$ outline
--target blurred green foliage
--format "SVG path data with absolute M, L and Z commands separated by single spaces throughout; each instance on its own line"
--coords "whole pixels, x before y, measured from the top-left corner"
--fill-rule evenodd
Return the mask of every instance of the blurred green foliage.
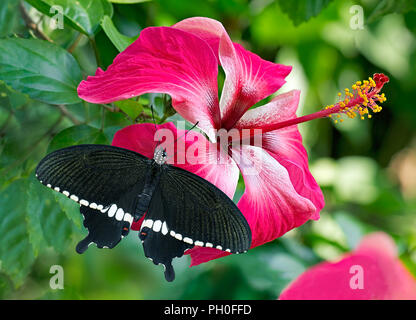
M 25 2 L 2 0 L 0 4 L 0 201 L 0 298 L 7 299 L 276 299 L 282 289 L 308 267 L 324 260 L 332 260 L 353 249 L 365 233 L 381 229 L 393 236 L 399 246 L 400 257 L 412 273 L 416 275 L 416 112 L 414 105 L 416 82 L 416 6 L 414 0 L 363 0 L 359 1 L 321 0 L 274 1 L 270 0 L 211 0 L 207 1 L 171 0 L 145 1 L 99 0 L 32 0 Z M 146 259 L 136 237 L 131 235 L 113 250 L 92 250 L 81 256 L 75 253 L 74 245 L 84 234 L 77 205 L 60 195 L 53 194 L 41 186 L 32 175 L 36 164 L 48 151 L 78 143 L 110 143 L 116 130 L 135 122 L 150 122 L 149 102 L 154 103 L 158 122 L 177 118 L 163 101 L 166 97 L 155 94 L 104 106 L 84 103 L 76 95 L 76 87 L 81 78 L 94 73 L 98 66 L 106 68 L 118 53 L 134 40 L 144 27 L 170 25 L 190 16 L 207 16 L 222 22 L 234 40 L 266 59 L 295 66 L 281 92 L 296 88 L 303 91 L 298 115 L 309 113 L 335 101 L 337 92 L 377 72 L 385 72 L 391 79 L 385 90 L 388 100 L 382 112 L 369 121 L 349 120 L 337 126 L 326 119 L 300 125 L 309 154 L 311 170 L 325 193 L 326 204 L 319 221 L 308 223 L 277 240 L 238 256 L 231 256 L 190 268 L 188 256 L 174 260 L 177 277 L 174 283 L 166 283 L 161 270 Z M 49 286 L 51 265 L 62 265 L 65 272 L 65 290 L 52 290 Z M 55 29 L 51 22 L 56 12 L 50 12 L 53 4 L 64 7 L 64 29 Z M 354 4 L 363 7 L 364 25 L 362 29 L 352 28 L 350 23 L 356 12 L 350 10 Z M 237 197 L 243 193 L 244 185 L 240 182 Z

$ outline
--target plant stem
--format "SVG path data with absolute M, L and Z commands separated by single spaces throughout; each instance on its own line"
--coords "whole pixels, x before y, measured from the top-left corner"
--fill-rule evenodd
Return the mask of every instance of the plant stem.
M 85 110 L 85 123 L 89 123 L 90 119 L 89 110 L 89 104 L 84 100 L 83 99 L 83 103 Z
M 35 24 L 31 18 L 26 10 L 22 1 L 20 1 L 19 4 L 19 9 L 22 17 L 27 27 L 28 28 L 33 31 L 34 35 L 39 38 L 46 41 L 53 42 L 48 36 L 39 29 L 37 24 Z
M 64 105 L 57 105 L 58 108 L 63 116 L 67 117 L 74 125 L 78 125 L 82 123 L 76 119 L 74 115 L 72 115 Z
M 76 48 L 82 38 L 82 33 L 78 33 L 78 35 L 74 42 L 72 44 L 67 50 L 69 53 L 73 53 L 73 52 Z
M 102 66 L 102 64 L 98 50 L 95 39 L 94 37 L 90 37 L 89 39 L 93 49 L 95 55 L 97 66 L 100 67 Z
M 100 130 L 102 131 L 104 130 L 105 122 L 105 112 L 106 110 L 103 106 L 102 110 L 101 119 L 101 126 Z

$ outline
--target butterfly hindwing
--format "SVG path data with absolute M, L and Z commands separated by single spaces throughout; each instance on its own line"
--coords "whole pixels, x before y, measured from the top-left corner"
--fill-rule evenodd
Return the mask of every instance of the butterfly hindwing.
M 81 206 L 80 211 L 84 218 L 83 225 L 88 231 L 87 237 L 80 241 L 76 247 L 76 251 L 81 254 L 86 251 L 88 247 L 91 243 L 95 243 L 98 248 L 107 248 L 111 249 L 117 245 L 123 237 L 127 235 L 129 231 L 130 225 L 128 221 L 119 221 L 113 218 L 111 218 L 97 210 Z
M 172 259 L 183 255 L 185 250 L 191 248 L 192 246 L 169 235 L 166 225 L 167 215 L 169 211 L 162 200 L 161 188 L 156 188 L 151 201 L 146 217 L 139 234 L 140 239 L 142 240 L 145 256 L 153 261 L 154 265 L 163 264 L 165 271 L 165 277 L 167 281 L 173 281 L 175 277 L 174 271 L 172 265 Z M 149 221 L 155 221 L 152 223 Z
M 166 266 L 165 276 L 168 280 L 167 271 L 171 272 L 171 259 L 182 256 L 185 250 L 194 246 L 209 247 L 233 253 L 247 252 L 251 244 L 251 231 L 246 220 L 232 200 L 214 185 L 194 174 L 173 166 L 164 166 L 158 185 L 157 185 L 148 210 L 142 224 L 140 237 L 144 240 L 143 244 L 146 257 L 151 258 L 155 264 L 162 263 Z

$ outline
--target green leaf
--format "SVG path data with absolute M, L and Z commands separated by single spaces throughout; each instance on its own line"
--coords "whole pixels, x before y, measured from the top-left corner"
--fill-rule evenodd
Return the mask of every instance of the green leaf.
M 302 23 L 307 21 L 313 17 L 318 15 L 332 0 L 300 0 L 296 1 L 278 0 L 281 10 L 286 13 L 296 26 Z
M 143 106 L 137 101 L 129 99 L 128 100 L 124 100 L 115 102 L 115 105 L 119 108 L 131 118 L 129 119 L 135 120 L 143 110 Z
M 137 3 L 148 2 L 152 0 L 108 0 L 109 2 L 121 4 L 133 4 Z
M 31 98 L 52 104 L 72 104 L 80 102 L 77 92 L 77 87 L 82 78 L 80 67 L 74 58 L 67 51 L 56 45 L 43 40 L 31 39 L 4 39 L 0 41 L 0 79 L 5 81 L 9 85 L 16 90 L 28 94 Z
M 413 10 L 416 10 L 416 0 L 382 0 L 377 3 L 377 5 L 368 18 L 368 23 L 371 23 L 381 17 L 387 14 L 394 13 L 406 13 Z
M 334 219 L 338 224 L 342 230 L 345 235 L 348 246 L 350 250 L 354 250 L 357 247 L 365 233 L 363 224 L 355 218 L 349 212 L 339 211 L 334 214 Z
M 101 22 L 101 25 L 104 31 L 113 44 L 118 50 L 120 52 L 124 51 L 137 37 L 128 37 L 124 35 L 121 34 L 116 28 L 113 23 L 113 22 L 109 16 L 104 16 Z
M 34 259 L 34 253 L 27 232 L 26 209 L 26 198 L 22 195 L 26 195 L 27 185 L 25 180 L 21 179 L 14 182 L 5 189 L 0 192 L 0 253 L 1 271 L 8 275 L 12 280 L 16 286 L 21 285 L 24 279 L 29 272 Z
M 18 1 L 14 0 L 2 0 L 0 3 L 0 37 L 4 37 L 12 34 L 14 30 L 18 23 L 19 14 L 18 5 Z
M 36 255 L 38 252 L 44 245 L 52 247 L 58 252 L 63 252 L 67 247 L 71 240 L 72 228 L 72 223 L 62 211 L 54 197 L 56 192 L 44 187 L 33 176 L 30 180 L 27 195 L 27 216 L 29 236 Z
M 73 28 L 89 36 L 94 35 L 99 29 L 101 18 L 105 15 L 112 16 L 113 12 L 112 4 L 105 0 L 79 0 L 75 1 L 71 0 L 25 0 L 39 11 L 49 16 L 53 17 L 59 13 L 59 10 L 54 10 L 60 8 L 64 17 L 64 24 L 68 24 Z
M 110 143 L 103 132 L 100 130 L 87 125 L 79 125 L 67 128 L 57 134 L 52 140 L 50 144 L 48 149 L 48 153 L 61 148 L 68 147 L 73 145 L 86 144 L 108 144 Z

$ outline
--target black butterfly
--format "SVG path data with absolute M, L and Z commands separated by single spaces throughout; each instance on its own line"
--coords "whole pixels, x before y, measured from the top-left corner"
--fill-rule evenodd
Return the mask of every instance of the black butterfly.
M 65 195 L 80 204 L 80 211 L 84 218 L 83 224 L 88 230 L 88 236 L 77 244 L 76 251 L 81 254 L 94 242 L 98 248 L 112 248 L 118 244 L 122 238 L 128 234 L 133 221 L 137 221 L 145 215 L 138 235 L 143 244 L 145 256 L 156 264 L 163 264 L 165 268 L 165 277 L 167 281 L 174 281 L 175 275 L 171 262 L 173 258 L 182 256 L 184 251 L 194 246 L 209 247 L 233 253 L 240 253 L 248 250 L 251 243 L 251 232 L 247 221 L 230 198 L 214 185 L 194 174 L 166 163 L 167 158 L 165 149 L 156 148 L 153 159 L 123 148 L 104 145 L 78 145 L 54 151 L 41 160 L 36 169 L 36 176 L 42 184 Z

